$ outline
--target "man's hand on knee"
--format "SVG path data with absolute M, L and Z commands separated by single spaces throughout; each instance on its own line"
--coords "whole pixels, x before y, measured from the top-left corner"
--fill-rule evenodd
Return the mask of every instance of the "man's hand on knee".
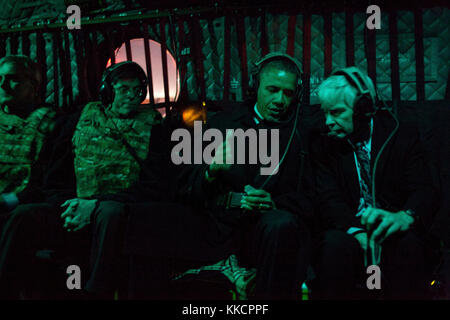
M 61 207 L 67 206 L 67 209 L 61 214 L 61 218 L 65 219 L 64 228 L 68 231 L 77 231 L 82 229 L 90 223 L 90 219 L 92 214 L 95 209 L 98 200 L 94 199 L 90 200 L 86 199 L 80 199 L 72 199 L 65 202 Z
M 359 233 L 354 235 L 354 236 L 358 241 L 361 247 L 364 251 L 366 251 L 368 246 L 368 236 L 366 232 L 363 232 Z
M 409 230 L 412 225 L 415 219 L 402 211 L 396 212 L 390 212 L 385 210 L 369 207 L 362 213 L 361 222 L 371 234 L 370 240 L 374 241 L 380 244 L 387 238 L 391 235 L 396 233 L 400 231 L 405 231 Z

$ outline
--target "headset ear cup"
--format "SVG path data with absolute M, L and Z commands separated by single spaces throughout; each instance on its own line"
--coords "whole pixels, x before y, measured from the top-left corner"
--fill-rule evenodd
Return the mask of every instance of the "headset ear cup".
M 140 103 L 142 103 L 146 98 L 147 90 L 148 84 L 147 86 L 147 81 L 141 81 L 142 83 L 141 90 L 139 91 L 141 91 L 140 95 L 141 95 Z
M 366 95 L 359 95 L 359 92 L 358 95 L 355 100 L 353 109 L 353 113 L 356 119 L 366 119 L 372 117 L 375 113 L 376 109 L 375 111 L 371 98 Z
M 258 75 L 256 75 L 253 80 L 253 84 L 251 88 L 253 92 L 253 94 L 256 100 L 258 96 L 259 83 L 258 79 Z
M 140 103 L 142 103 L 146 98 L 147 91 L 148 85 L 148 80 L 147 76 L 143 70 L 139 67 L 138 68 L 138 72 L 140 75 L 140 79 L 139 79 L 141 83 L 140 94 Z
M 252 71 L 249 76 L 248 88 L 247 89 L 247 99 L 252 100 L 256 100 L 257 98 L 257 71 L 255 67 L 255 70 Z
M 364 117 L 368 118 L 372 117 L 375 113 L 376 110 L 372 101 L 371 98 L 365 95 L 366 96 L 361 97 L 360 101 L 359 101 L 361 113 L 365 116 Z
M 376 96 L 372 98 L 372 95 L 369 91 L 367 82 L 365 79 L 365 77 L 359 69 L 353 66 L 345 68 L 336 71 L 331 75 L 340 75 L 344 76 L 349 84 L 357 90 L 357 96 L 354 103 L 353 111 L 356 118 L 365 118 L 373 116 L 377 112 L 376 103 Z
M 110 81 L 109 78 L 112 70 L 114 70 L 116 65 L 114 65 L 105 70 L 103 76 L 102 75 L 101 85 L 99 91 L 99 95 L 103 105 L 107 106 L 112 102 L 111 91 Z
M 99 93 L 102 104 L 106 106 L 110 104 L 111 100 L 109 86 L 107 82 L 105 81 L 103 81 L 101 86 L 99 90 Z

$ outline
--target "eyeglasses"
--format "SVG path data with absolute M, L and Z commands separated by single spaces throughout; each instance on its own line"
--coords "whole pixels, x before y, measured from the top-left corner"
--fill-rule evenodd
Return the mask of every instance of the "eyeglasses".
M 138 96 L 142 96 L 144 93 L 141 86 L 132 88 L 125 86 L 120 86 L 118 87 L 114 87 L 114 89 L 118 94 L 125 95 L 129 93 L 130 91 L 133 95 Z

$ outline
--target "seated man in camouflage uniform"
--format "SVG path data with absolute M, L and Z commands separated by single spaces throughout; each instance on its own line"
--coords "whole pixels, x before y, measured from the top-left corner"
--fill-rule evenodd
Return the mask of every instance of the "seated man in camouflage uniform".
M 152 127 L 160 122 L 161 117 L 156 110 L 140 107 L 140 103 L 145 99 L 147 83 L 146 75 L 138 65 L 132 62 L 124 62 L 115 65 L 106 70 L 103 76 L 100 91 L 102 102 L 92 102 L 86 105 L 81 112 L 68 117 L 62 130 L 54 145 L 51 168 L 47 174 L 47 192 L 52 194 L 47 200 L 54 209 L 36 212 L 27 212 L 15 221 L 15 226 L 9 235 L 16 245 L 10 247 L 10 257 L 14 257 L 16 252 L 30 252 L 30 246 L 35 250 L 47 246 L 71 253 L 71 248 L 76 247 L 90 246 L 90 274 L 85 287 L 88 294 L 96 298 L 111 298 L 117 286 L 117 280 L 123 277 L 120 258 L 121 242 L 121 234 L 124 228 L 125 204 L 111 199 L 123 200 L 119 198 L 121 191 L 128 190 L 138 181 L 141 173 L 141 164 L 148 156 Z M 25 245 L 37 230 L 40 234 L 51 233 L 51 239 L 45 244 L 38 240 L 33 245 Z M 20 254 L 20 259 L 25 262 L 24 254 Z
M 39 180 L 43 163 L 40 155 L 47 137 L 54 127 L 55 112 L 49 108 L 45 107 L 38 108 L 39 98 L 39 87 L 41 80 L 41 75 L 37 64 L 26 56 L 12 55 L 0 59 L 0 180 L 0 214 L 4 214 L 8 211 L 14 209 L 18 204 L 37 199 Z
M 32 202 L 40 202 L 45 198 L 41 189 L 45 167 L 48 162 L 51 138 L 55 125 L 55 112 L 49 107 L 40 107 L 40 93 L 41 75 L 38 65 L 27 56 L 17 55 L 11 55 L 0 58 L 0 230 L 18 212 L 33 205 Z M 2 229 L 0 235 L 0 297 L 8 286 L 4 265 L 6 257 L 3 248 L 9 245 L 9 241 Z

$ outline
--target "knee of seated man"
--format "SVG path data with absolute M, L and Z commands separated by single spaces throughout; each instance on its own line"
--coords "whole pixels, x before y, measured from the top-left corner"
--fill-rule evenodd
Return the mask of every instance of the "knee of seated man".
M 339 252 L 351 250 L 360 248 L 359 244 L 355 237 L 341 230 L 328 230 L 323 234 L 322 243 L 322 248 L 335 252 L 339 251 Z
M 93 219 L 90 220 L 97 224 L 102 224 L 109 223 L 113 221 L 120 220 L 124 216 L 125 210 L 125 204 L 115 201 L 102 201 L 97 204 L 99 205 L 95 211 Z
M 296 216 L 288 211 L 280 210 L 272 210 L 267 212 L 261 216 L 260 224 L 268 230 L 285 232 L 296 231 L 299 229 L 299 222 Z
M 399 232 L 386 239 L 384 243 L 385 246 L 389 246 L 392 245 L 399 249 L 406 250 L 411 250 L 416 253 L 418 249 L 425 249 L 424 244 L 424 240 L 419 237 L 413 230 L 409 230 L 405 232 Z
M 18 206 L 13 210 L 10 213 L 8 217 L 8 221 L 13 221 L 17 223 L 26 223 L 28 222 L 33 223 L 38 220 L 42 216 L 54 211 L 54 209 L 51 205 L 44 203 L 37 204 L 22 204 Z

